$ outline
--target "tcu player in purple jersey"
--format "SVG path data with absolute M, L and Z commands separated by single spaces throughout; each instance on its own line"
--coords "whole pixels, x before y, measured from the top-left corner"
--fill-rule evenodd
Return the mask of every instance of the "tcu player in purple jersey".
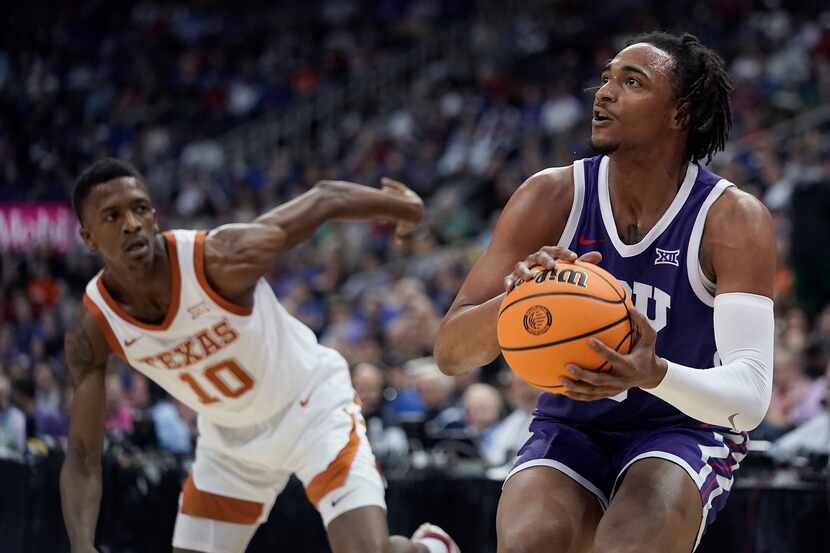
M 593 346 L 609 360 L 613 369 L 601 373 L 571 366 L 563 395 L 541 394 L 530 429 L 533 435 L 521 449 L 504 486 L 497 517 L 498 553 L 636 552 L 685 553 L 695 550 L 704 529 L 724 503 L 733 482 L 733 474 L 746 450 L 746 432 L 761 422 L 768 406 L 772 381 L 774 244 L 770 214 L 760 202 L 696 163 L 723 149 L 731 124 L 729 97 L 731 86 L 721 58 L 693 37 L 653 33 L 636 38 L 603 68 L 593 107 L 591 144 L 600 156 L 536 173 L 517 190 L 501 214 L 489 248 L 472 269 L 443 322 L 434 352 L 444 373 L 456 375 L 493 361 L 499 354 L 496 332 L 497 310 L 505 290 L 530 277 L 533 264 L 552 268 L 557 260 L 581 259 L 604 266 L 630 290 L 636 309 L 633 318 L 637 340 L 630 354 L 622 355 L 593 340 Z

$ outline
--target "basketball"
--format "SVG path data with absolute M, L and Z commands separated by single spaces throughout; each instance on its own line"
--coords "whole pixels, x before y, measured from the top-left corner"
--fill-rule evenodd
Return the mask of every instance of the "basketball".
M 633 309 L 625 288 L 610 273 L 595 265 L 578 261 L 573 264 L 558 262 L 553 270 L 540 270 L 533 280 L 520 283 L 504 297 L 500 306 L 497 327 L 498 342 L 505 358 L 513 372 L 530 384 L 545 391 L 557 393 L 565 389 L 560 383 L 560 376 L 567 374 L 566 365 L 573 364 L 591 370 L 607 370 L 608 364 L 602 356 L 590 347 L 588 340 L 593 336 L 622 354 L 630 351 L 633 333 L 628 309 Z

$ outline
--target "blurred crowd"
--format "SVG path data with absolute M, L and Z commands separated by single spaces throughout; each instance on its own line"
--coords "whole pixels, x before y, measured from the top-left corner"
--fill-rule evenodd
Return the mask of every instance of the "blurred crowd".
M 495 468 L 507 463 L 525 438 L 537 392 L 510 374 L 501 360 L 458 379 L 442 375 L 430 357 L 438 325 L 470 267 L 489 240 L 496 215 L 517 186 L 535 171 L 586 156 L 591 88 L 598 82 L 599 69 L 632 32 L 661 28 L 693 32 L 724 56 L 735 83 L 733 140 L 712 168 L 764 200 L 773 212 L 779 249 L 776 299 L 777 335 L 773 400 L 766 420 L 752 436 L 773 441 L 800 425 L 825 416 L 830 335 L 830 256 L 824 255 L 830 209 L 830 137 L 825 120 L 809 118 L 830 102 L 830 12 L 793 2 L 784 11 L 747 1 L 653 3 L 617 2 L 598 13 L 577 2 L 527 3 L 525 13 L 500 12 L 488 3 L 417 0 L 324 0 L 303 3 L 277 2 L 240 16 L 211 3 L 177 6 L 140 1 L 127 10 L 98 1 L 79 11 L 63 7 L 25 48 L 0 50 L 0 200 L 66 200 L 75 174 L 98 155 L 131 158 L 147 176 L 165 227 L 204 228 L 232 220 L 245 220 L 308 189 L 320 178 L 337 177 L 375 185 L 382 174 L 405 181 L 428 200 L 428 223 L 404 249 L 393 248 L 383 224 L 330 224 L 275 266 L 269 280 L 284 306 L 348 359 L 376 453 L 388 467 L 423 466 L 452 459 L 473 459 Z M 0 270 L 0 456 L 24 455 L 26 443 L 65 435 L 71 391 L 62 358 L 62 334 L 71 323 L 84 286 L 100 265 L 78 245 L 68 256 L 42 250 L 3 253 Z M 384 97 L 359 99 L 308 135 L 317 153 L 311 158 L 296 158 L 287 144 L 262 158 L 232 159 L 217 136 L 235 126 L 295 106 L 327 87 L 346 87 L 433 33 L 454 46 L 390 86 Z M 195 433 L 195 415 L 116 359 L 107 377 L 107 436 L 190 455 Z M 808 117 L 803 132 L 776 125 L 794 117 Z M 460 41 L 440 33 L 447 27 L 464 28 Z M 830 437 L 809 447 L 827 448 Z

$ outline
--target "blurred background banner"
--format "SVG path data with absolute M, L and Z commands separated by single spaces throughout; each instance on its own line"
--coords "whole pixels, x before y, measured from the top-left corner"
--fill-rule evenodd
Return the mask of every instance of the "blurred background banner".
M 63 203 L 32 202 L 30 203 L 0 203 L 0 251 L 23 253 L 43 248 L 52 253 L 66 254 L 78 239 L 78 224 L 74 213 L 70 207 Z

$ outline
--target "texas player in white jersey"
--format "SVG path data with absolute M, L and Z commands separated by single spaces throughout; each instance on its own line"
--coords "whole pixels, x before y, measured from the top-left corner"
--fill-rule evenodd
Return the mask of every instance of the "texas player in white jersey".
M 335 351 L 319 345 L 313 332 L 283 309 L 264 277 L 281 254 L 312 235 L 319 226 L 332 219 L 390 219 L 397 222 L 397 238 L 407 235 L 423 217 L 423 201 L 403 184 L 385 178 L 382 190 L 340 181 L 322 181 L 306 193 L 260 216 L 253 223 L 226 225 L 212 230 L 159 232 L 152 203 L 141 175 L 129 163 L 109 158 L 94 163 L 78 177 L 72 198 L 85 244 L 101 256 L 105 268 L 88 283 L 77 322 L 66 334 L 65 353 L 74 388 L 67 456 L 60 479 L 63 510 L 73 553 L 92 553 L 101 493 L 101 457 L 107 359 L 111 353 L 120 357 L 199 413 L 199 435 L 193 467 L 183 486 L 173 540 L 174 553 L 236 553 L 244 550 L 293 472 L 303 482 L 308 498 L 320 511 L 334 553 L 457 553 L 458 548 L 442 529 L 424 524 L 411 539 L 388 536 L 383 484 L 365 434 L 365 425 L 350 382 L 346 361 Z

